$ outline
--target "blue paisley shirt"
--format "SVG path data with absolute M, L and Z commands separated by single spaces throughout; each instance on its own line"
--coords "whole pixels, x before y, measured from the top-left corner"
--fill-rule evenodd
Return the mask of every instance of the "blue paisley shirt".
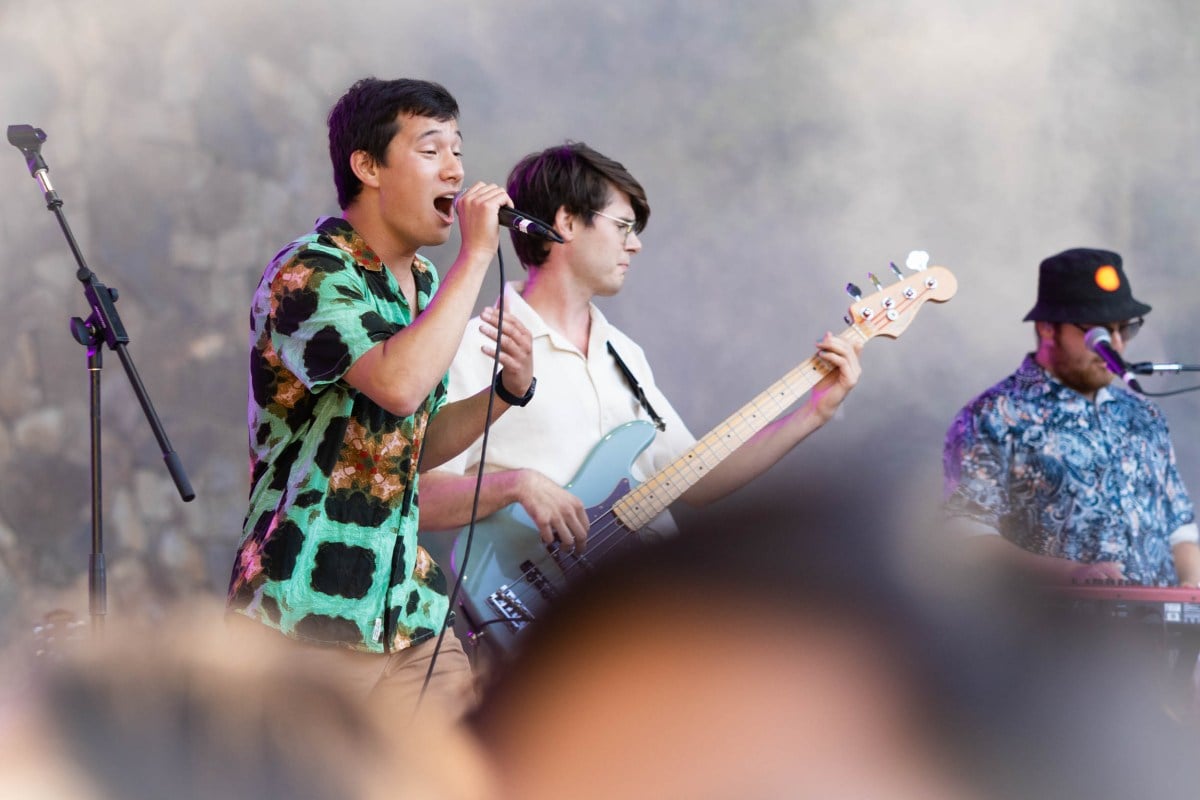
M 944 504 L 950 516 L 969 519 L 981 532 L 998 533 L 1029 552 L 1083 562 L 1122 561 L 1126 578 L 1133 583 L 1162 586 L 1178 583 L 1170 548 L 1179 542 L 1197 540 L 1193 506 L 1177 470 L 1166 422 L 1158 406 L 1118 386 L 1103 387 L 1092 401 L 1054 379 L 1029 355 L 1016 372 L 983 393 L 961 410 L 948 430 L 944 448 Z

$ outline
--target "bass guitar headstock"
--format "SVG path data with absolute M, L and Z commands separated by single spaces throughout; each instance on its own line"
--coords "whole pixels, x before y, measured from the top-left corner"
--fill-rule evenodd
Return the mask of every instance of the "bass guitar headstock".
M 929 254 L 919 250 L 908 254 L 905 265 L 911 273 L 907 277 L 894 262 L 889 265 L 898 282 L 885 287 L 873 273 L 867 274 L 877 292 L 864 298 L 860 289 L 852 283 L 846 285 L 846 291 L 854 299 L 845 320 L 866 339 L 881 335 L 898 339 L 926 302 L 942 303 L 953 297 L 957 290 L 957 280 L 948 268 L 940 266 L 928 266 Z

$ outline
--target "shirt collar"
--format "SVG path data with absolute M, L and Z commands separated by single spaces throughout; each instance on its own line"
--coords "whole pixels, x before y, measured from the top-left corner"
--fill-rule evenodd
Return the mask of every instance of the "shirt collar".
M 1017 372 L 1018 379 L 1027 386 L 1043 385 L 1046 391 L 1062 402 L 1076 401 L 1081 402 L 1086 401 L 1085 397 L 1077 391 L 1067 386 L 1038 364 L 1033 353 L 1028 353 Z M 1108 385 L 1097 390 L 1094 401 L 1098 404 L 1116 400 L 1116 395 Z
M 525 285 L 524 281 L 512 281 L 505 285 L 504 294 L 505 310 L 517 318 L 530 331 L 532 338 L 548 337 L 553 345 L 560 349 L 578 350 L 557 331 L 549 326 L 537 312 L 522 296 Z M 591 323 L 591 345 L 601 336 L 601 341 L 608 339 L 609 324 L 606 318 L 594 303 L 589 303 L 589 308 Z
M 385 265 L 379 257 L 346 219 L 335 217 L 323 217 L 317 221 L 317 232 L 330 240 L 333 245 L 350 255 L 361 268 L 371 272 L 379 273 L 384 271 Z M 414 257 L 411 267 L 414 273 L 424 273 L 432 270 L 432 263 L 419 254 Z

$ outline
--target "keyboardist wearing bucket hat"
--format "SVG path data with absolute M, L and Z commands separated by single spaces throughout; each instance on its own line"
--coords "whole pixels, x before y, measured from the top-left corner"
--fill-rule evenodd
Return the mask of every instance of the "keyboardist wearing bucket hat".
M 1023 319 L 1034 324 L 1037 350 L 1027 354 L 1016 371 L 969 402 L 949 426 L 944 445 L 944 507 L 953 529 L 1004 563 L 1015 564 L 1053 582 L 1117 580 L 1146 585 L 1198 585 L 1200 581 L 1200 537 L 1191 500 L 1179 474 L 1163 410 L 1116 379 L 1094 347 L 1104 337 L 1118 355 L 1139 330 L 1152 307 L 1134 298 L 1119 253 L 1077 247 L 1046 258 L 1040 263 L 1036 304 Z

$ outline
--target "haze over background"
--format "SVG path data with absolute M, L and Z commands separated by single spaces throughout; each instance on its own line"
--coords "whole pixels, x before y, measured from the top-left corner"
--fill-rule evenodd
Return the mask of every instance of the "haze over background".
M 137 613 L 147 600 L 223 592 L 246 505 L 246 309 L 260 272 L 278 248 L 336 207 L 326 149 L 325 113 L 340 94 L 362 75 L 424 77 L 443 83 L 461 103 L 468 179 L 500 181 L 520 155 L 568 139 L 583 140 L 623 162 L 645 185 L 654 212 L 621 297 L 601 303 L 607 316 L 645 346 L 663 387 L 699 436 L 808 355 L 824 330 L 842 330 L 848 280 L 864 287 L 917 247 L 956 273 L 960 292 L 948 305 L 926 307 L 901 339 L 868 343 L 864 377 L 838 420 L 784 460 L 756 490 L 784 504 L 788 487 L 820 471 L 861 484 L 863 501 L 900 510 L 940 500 L 942 434 L 960 405 L 1016 367 L 1034 337 L 1021 318 L 1034 302 L 1037 262 L 1069 246 L 1099 246 L 1122 252 L 1137 297 L 1155 307 L 1129 358 L 1200 363 L 1200 345 L 1191 322 L 1199 248 L 1200 4 L 1159 0 L 1136 3 L 846 0 L 731 3 L 677 1 L 397 3 L 201 0 L 181 6 L 148 1 L 6 0 L 0 4 L 0 123 L 32 123 L 50 135 L 42 151 L 82 250 L 101 280 L 118 290 L 132 355 L 199 496 L 181 503 L 116 357 L 104 369 L 104 487 L 111 612 Z M 84 350 L 68 336 L 68 319 L 87 312 L 69 251 L 18 151 L 0 157 L 0 276 L 0 634 L 10 637 L 55 605 L 85 614 L 89 526 L 88 400 Z M 1200 493 L 1200 395 L 1164 398 L 1184 479 Z M 1147 389 L 1164 390 L 1200 383 L 1199 376 L 1146 378 Z M 456 239 L 429 255 L 446 266 L 458 250 Z M 509 277 L 520 269 L 505 242 Z

